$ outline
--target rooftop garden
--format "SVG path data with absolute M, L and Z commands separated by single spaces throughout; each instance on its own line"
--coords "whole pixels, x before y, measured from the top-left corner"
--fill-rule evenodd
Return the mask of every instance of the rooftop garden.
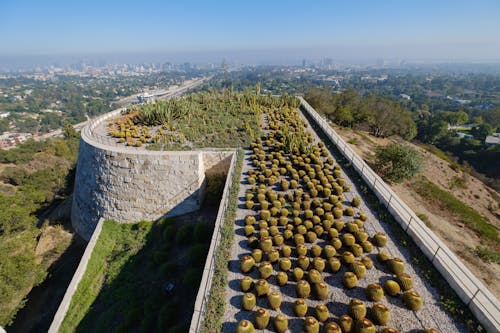
M 237 147 L 248 145 L 252 137 L 259 133 L 261 126 L 260 122 L 261 106 L 271 96 L 261 96 L 259 89 L 245 91 L 241 93 L 226 89 L 220 92 L 214 91 L 189 94 L 181 97 L 158 101 L 154 103 L 133 106 L 126 111 L 124 115 L 114 120 L 108 124 L 108 134 L 118 142 L 126 146 L 145 147 L 152 150 L 187 150 L 206 147 Z

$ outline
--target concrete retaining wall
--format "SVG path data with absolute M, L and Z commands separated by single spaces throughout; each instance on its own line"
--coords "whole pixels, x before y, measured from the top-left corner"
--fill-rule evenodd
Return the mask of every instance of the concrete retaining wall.
M 331 127 L 303 98 L 299 97 L 302 110 L 306 112 L 322 130 L 329 139 L 352 165 L 372 190 L 381 202 L 385 204 L 388 210 L 421 250 L 428 258 L 462 300 L 470 309 L 480 323 L 490 332 L 500 332 L 500 304 L 497 298 L 474 275 L 460 260 L 415 214 L 391 189 L 346 143 Z
M 130 223 L 142 220 L 154 220 L 164 216 L 176 216 L 197 210 L 200 206 L 203 196 L 206 173 L 224 172 L 227 168 L 232 151 L 222 150 L 178 151 L 150 151 L 143 149 L 115 145 L 94 134 L 94 129 L 102 123 L 119 115 L 121 109 L 107 114 L 91 122 L 82 130 L 75 183 L 71 218 L 74 228 L 84 239 L 89 240 L 100 217 L 122 223 Z
M 209 250 L 207 256 L 200 285 L 195 302 L 194 310 L 190 326 L 189 333 L 195 333 L 199 332 L 201 323 L 202 323 L 205 315 L 208 299 L 212 284 L 212 280 L 215 268 L 215 262 L 217 250 L 219 245 L 226 211 L 229 201 L 229 194 L 232 184 L 234 171 L 237 159 L 237 153 L 235 152 L 231 157 L 223 194 L 220 203 Z
M 49 328 L 48 333 L 57 333 L 65 317 L 70 305 L 72 297 L 77 289 L 80 282 L 85 272 L 95 246 L 102 230 L 104 219 L 100 219 L 96 226 L 91 238 L 85 250 L 83 255 L 70 283 L 60 304 L 52 322 Z

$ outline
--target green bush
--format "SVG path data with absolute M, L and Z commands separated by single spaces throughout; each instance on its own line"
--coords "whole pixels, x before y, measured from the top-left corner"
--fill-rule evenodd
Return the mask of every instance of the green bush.
M 186 224 L 181 227 L 177 230 L 177 234 L 175 238 L 177 244 L 181 244 L 185 245 L 192 241 L 193 231 L 194 228 L 192 224 Z
M 380 146 L 375 149 L 376 157 L 376 163 L 378 171 L 386 178 L 390 180 L 398 183 L 412 178 L 422 171 L 423 160 L 421 154 L 415 149 L 409 146 L 397 143 L 393 143 L 386 146 Z

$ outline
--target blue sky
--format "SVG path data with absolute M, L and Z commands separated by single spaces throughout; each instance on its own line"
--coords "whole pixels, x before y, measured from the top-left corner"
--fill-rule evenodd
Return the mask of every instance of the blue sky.
M 0 0 L 0 55 L 73 54 L 147 52 L 184 53 L 243 53 L 294 54 L 312 57 L 320 55 L 336 57 L 378 57 L 435 58 L 500 61 L 500 0 L 451 1 L 447 0 L 380 0 L 280 1 L 241 0 L 223 1 L 132 1 L 80 0 L 49 1 Z

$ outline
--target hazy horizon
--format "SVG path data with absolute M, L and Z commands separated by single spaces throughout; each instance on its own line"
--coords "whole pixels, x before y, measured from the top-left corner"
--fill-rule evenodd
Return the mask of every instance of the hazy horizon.
M 291 1 L 275 1 L 271 3 L 259 0 L 250 2 L 230 1 L 207 2 L 201 1 L 166 2 L 149 0 L 136 4 L 124 1 L 105 1 L 68 2 L 57 0 L 44 2 L 28 1 L 8 1 L 0 4 L 0 31 L 3 40 L 0 50 L 0 68 L 17 67 L 86 58 L 104 62 L 169 62 L 220 63 L 224 57 L 229 63 L 268 64 L 299 64 L 302 60 L 315 61 L 327 57 L 339 62 L 365 63 L 380 59 L 402 60 L 412 62 L 463 62 L 500 63 L 500 19 L 500 2 L 487 0 L 481 2 L 444 0 L 439 2 L 424 0 L 413 3 L 386 1 L 321 1 L 313 2 Z

